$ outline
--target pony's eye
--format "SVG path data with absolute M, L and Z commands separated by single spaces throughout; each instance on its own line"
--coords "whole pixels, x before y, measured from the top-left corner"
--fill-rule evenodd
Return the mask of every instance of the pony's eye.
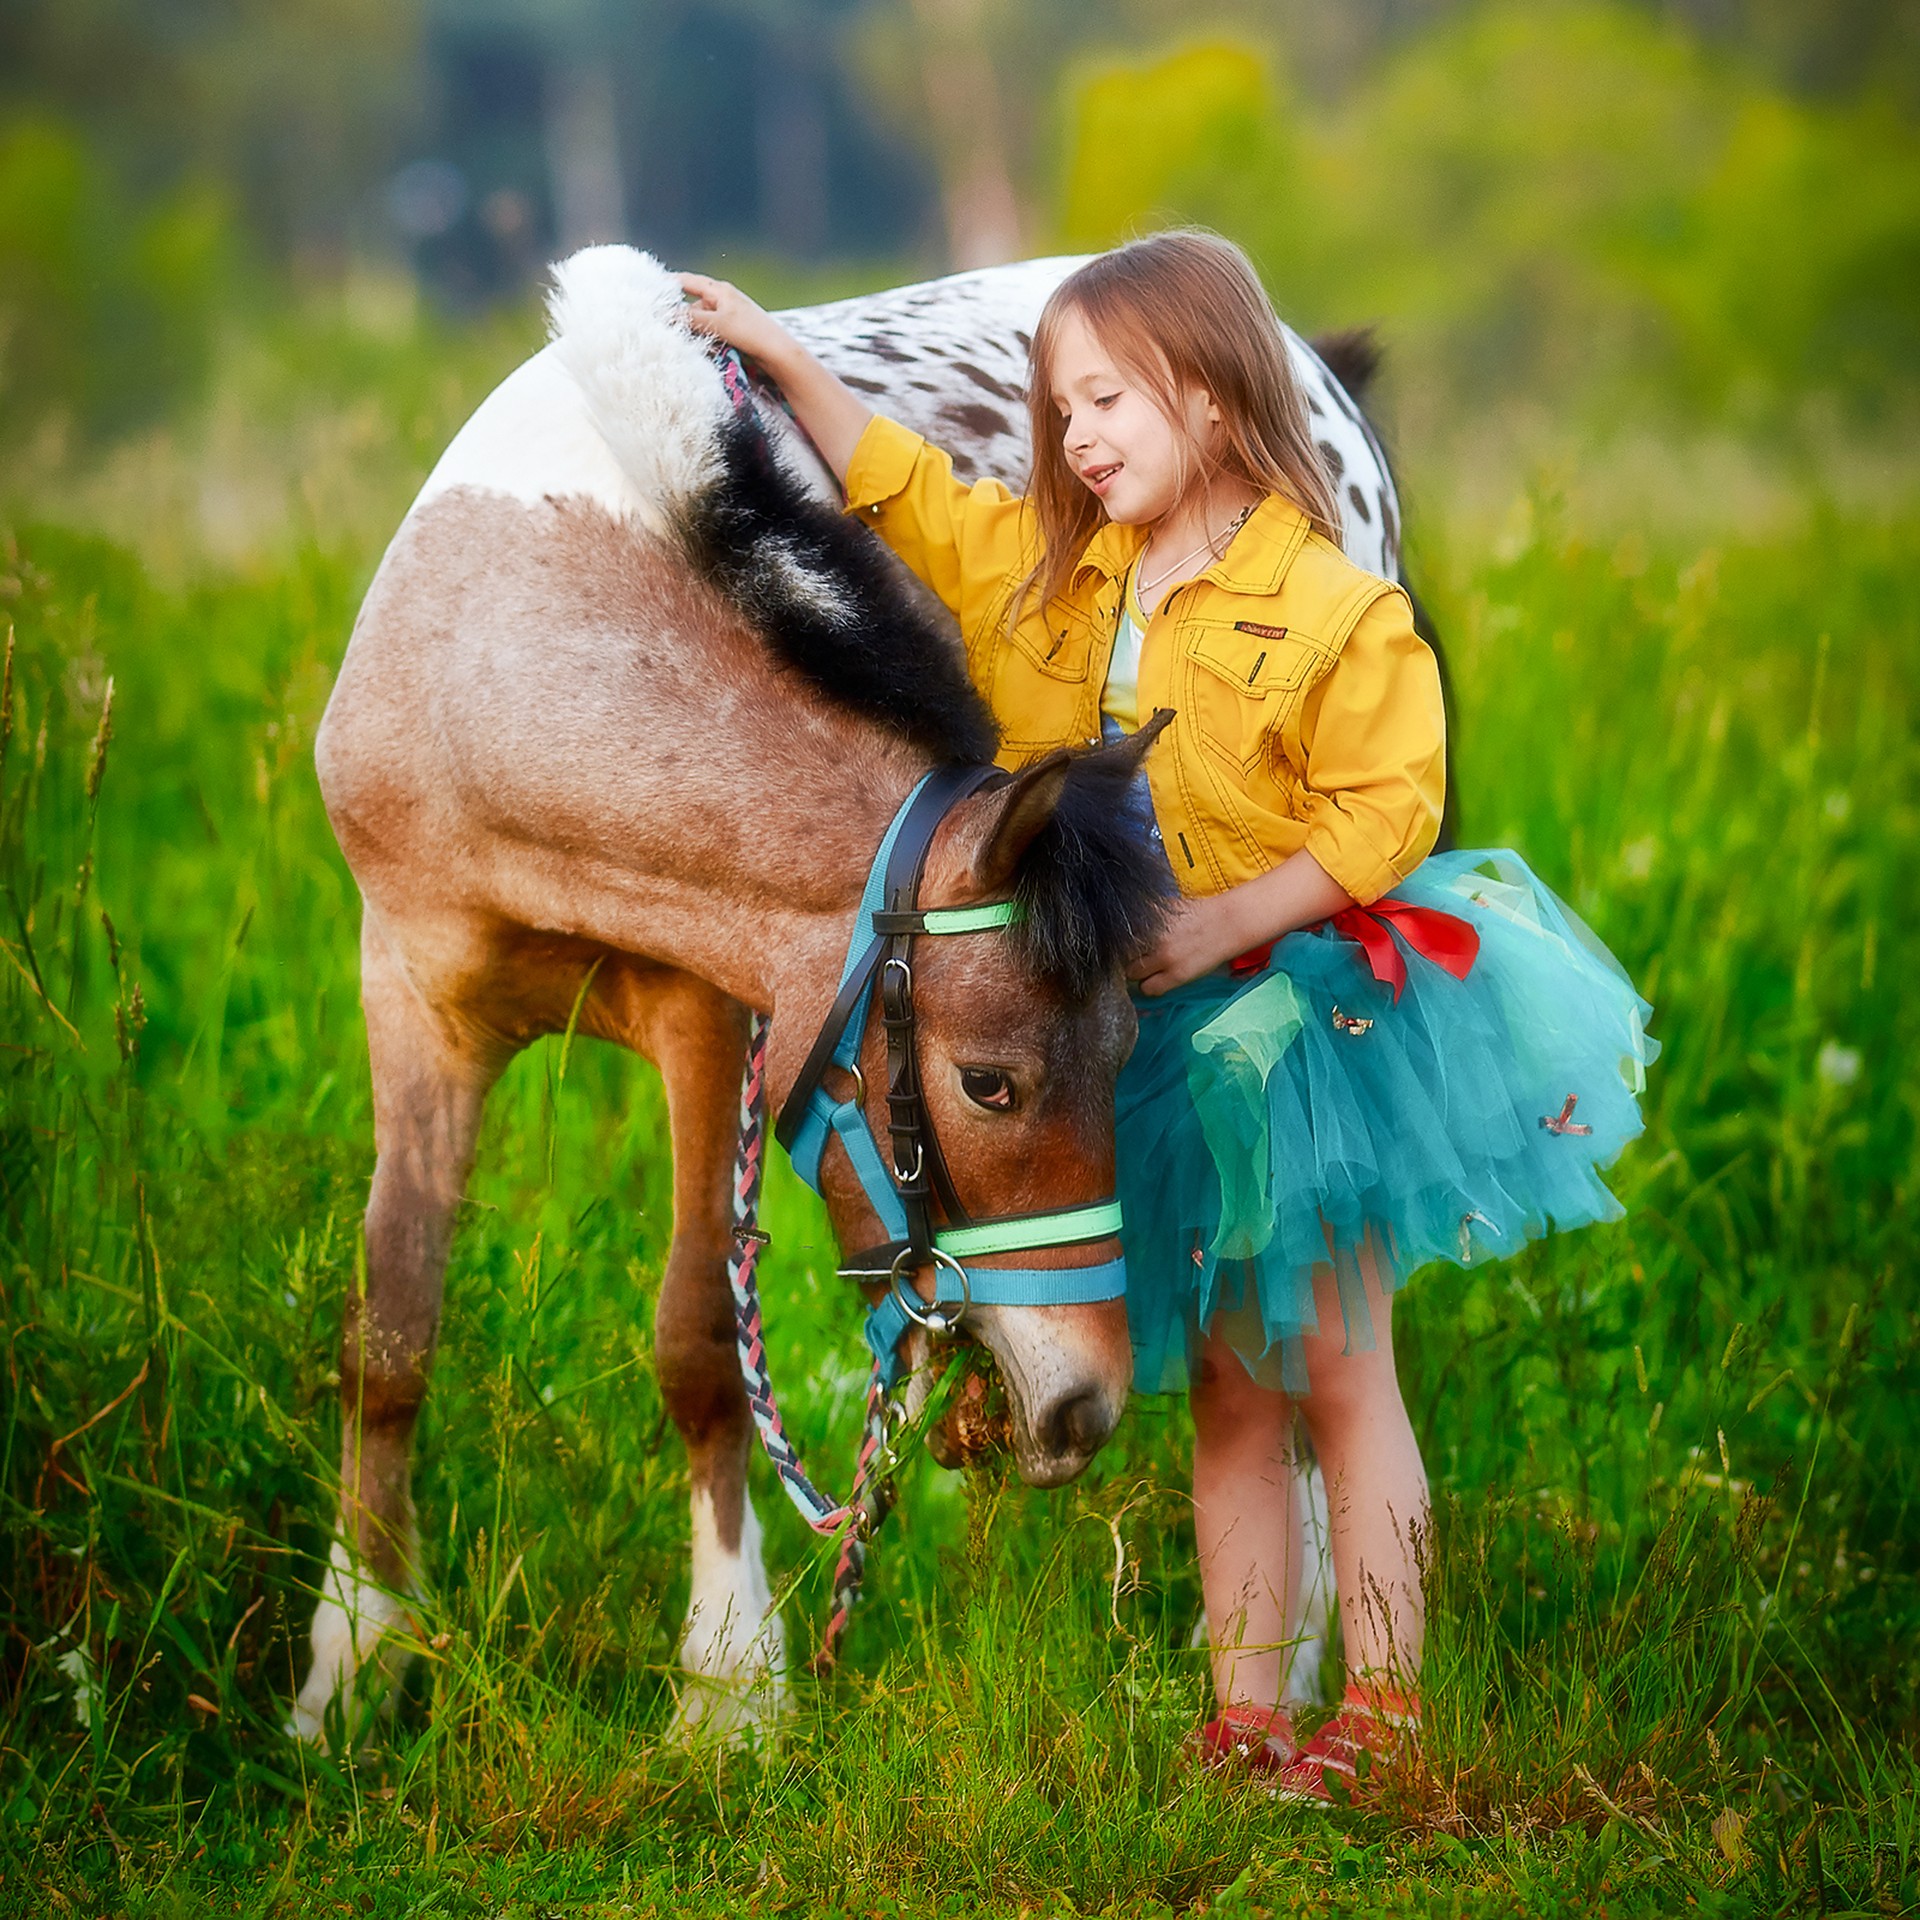
M 1009 1076 L 1001 1069 L 981 1067 L 961 1067 L 960 1072 L 962 1090 L 974 1104 L 989 1110 L 1010 1111 L 1014 1105 L 1014 1090 Z

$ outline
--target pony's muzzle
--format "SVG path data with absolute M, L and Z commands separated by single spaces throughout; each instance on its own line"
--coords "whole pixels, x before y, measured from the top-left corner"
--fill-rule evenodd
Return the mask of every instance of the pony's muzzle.
M 1111 1435 L 1124 1409 L 1132 1368 L 1124 1302 L 1117 1300 L 1038 1309 L 975 1305 L 968 1316 L 968 1332 L 992 1353 L 1006 1388 L 1016 1466 L 1025 1483 L 1042 1487 L 1060 1486 L 1076 1478 Z

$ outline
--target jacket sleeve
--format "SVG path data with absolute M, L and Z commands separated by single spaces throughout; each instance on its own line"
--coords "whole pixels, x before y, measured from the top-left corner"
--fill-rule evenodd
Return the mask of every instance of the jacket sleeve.
M 874 530 L 956 616 L 971 661 L 1004 614 L 1007 590 L 1032 568 L 1039 540 L 1030 506 L 994 479 L 965 484 L 954 476 L 950 457 L 898 423 L 876 414 L 857 444 L 846 474 L 847 511 Z
M 1334 666 L 1308 694 L 1299 724 L 1306 763 L 1304 800 L 1308 831 L 1304 845 L 1333 879 L 1363 906 L 1389 891 L 1426 857 L 1438 837 L 1445 787 L 1445 719 L 1437 659 L 1414 631 L 1410 601 L 1398 588 L 1382 595 L 1363 613 Z

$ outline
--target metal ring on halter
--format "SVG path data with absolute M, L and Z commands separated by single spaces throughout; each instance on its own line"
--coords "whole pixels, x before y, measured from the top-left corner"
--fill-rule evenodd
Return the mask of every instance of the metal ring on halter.
M 912 1322 L 935 1335 L 949 1335 L 958 1329 L 971 1302 L 970 1286 L 964 1267 L 950 1255 L 936 1247 L 929 1250 L 932 1263 L 949 1269 L 958 1278 L 962 1298 L 957 1302 L 923 1302 L 910 1284 L 902 1286 L 902 1266 L 910 1260 L 915 1267 L 923 1263 L 909 1246 L 902 1249 L 893 1261 L 890 1276 L 891 1289 L 901 1308 Z
M 854 1102 L 864 1110 L 867 1099 L 867 1089 L 863 1072 L 857 1060 L 846 1062 L 842 1070 L 852 1077 L 855 1089 Z

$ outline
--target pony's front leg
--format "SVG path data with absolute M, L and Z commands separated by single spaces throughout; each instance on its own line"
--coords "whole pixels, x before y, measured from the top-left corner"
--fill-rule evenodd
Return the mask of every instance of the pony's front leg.
M 314 1743 L 326 1741 L 328 1709 L 338 1700 L 349 1738 L 358 1706 L 383 1706 L 414 1655 L 419 1640 L 407 1601 L 418 1592 L 418 1562 L 409 1468 L 413 1433 L 426 1391 L 437 1332 L 451 1225 L 470 1170 L 482 1105 L 498 1062 L 461 1049 L 448 1038 L 454 1028 L 425 1007 L 369 913 L 363 928 L 363 995 L 371 1056 L 377 1156 L 365 1220 L 364 1288 L 350 1291 L 344 1315 L 340 1375 L 343 1424 L 340 1496 L 334 1541 L 311 1629 L 311 1666 L 288 1721 L 289 1732 Z
M 738 1361 L 726 1265 L 731 1246 L 731 1182 L 747 1024 L 746 1010 L 705 984 L 678 973 L 658 987 L 648 1022 L 649 1051 L 660 1068 L 668 1096 L 674 1164 L 675 1227 L 656 1312 L 656 1360 L 666 1408 L 688 1451 L 691 1484 L 692 1570 L 689 1610 L 679 1653 L 683 1672 L 676 1726 L 731 1740 L 769 1729 L 785 1705 L 785 1643 L 762 1556 L 760 1528 L 745 1485 L 753 1428 Z

